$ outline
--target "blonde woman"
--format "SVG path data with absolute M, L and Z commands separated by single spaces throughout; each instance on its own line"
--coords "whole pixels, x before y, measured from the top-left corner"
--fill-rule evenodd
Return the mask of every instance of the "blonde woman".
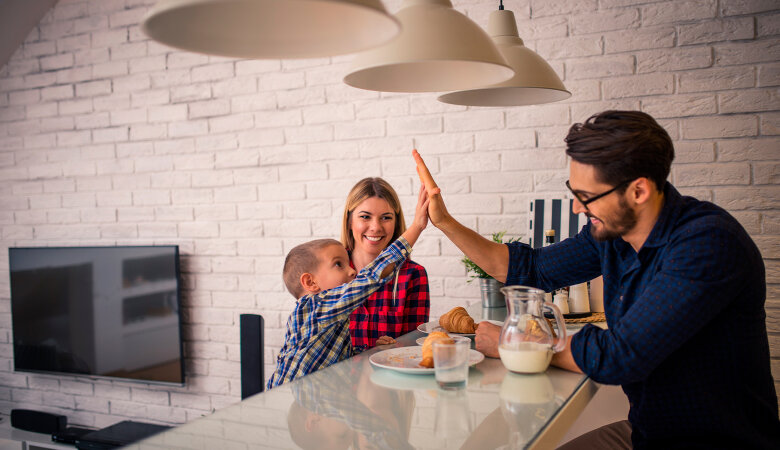
M 395 278 L 370 296 L 350 317 L 350 333 L 355 350 L 360 351 L 373 347 L 382 335 L 395 338 L 413 330 L 420 324 L 428 321 L 430 306 L 429 288 L 426 269 L 408 258 L 401 266 Z M 348 195 L 343 217 L 341 239 L 348 252 L 351 264 L 357 272 L 370 263 L 391 243 L 405 231 L 406 227 L 398 196 L 392 187 L 382 178 L 366 178 L 357 182 Z M 388 343 L 383 337 L 379 344 Z

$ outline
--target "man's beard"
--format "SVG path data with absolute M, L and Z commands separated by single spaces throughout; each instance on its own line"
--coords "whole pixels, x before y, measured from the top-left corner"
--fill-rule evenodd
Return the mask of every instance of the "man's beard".
M 601 226 L 599 230 L 592 224 L 590 230 L 593 238 L 599 241 L 605 241 L 619 238 L 627 233 L 634 228 L 638 220 L 636 212 L 630 208 L 624 198 L 620 197 L 618 205 L 618 211 L 604 220 L 589 213 L 585 213 L 589 218 L 593 217 L 601 221 Z

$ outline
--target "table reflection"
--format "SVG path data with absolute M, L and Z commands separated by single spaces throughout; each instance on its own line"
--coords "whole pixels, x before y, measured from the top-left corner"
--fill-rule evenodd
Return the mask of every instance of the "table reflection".
M 290 407 L 287 418 L 290 437 L 300 447 L 306 449 L 341 449 L 346 448 L 409 449 L 413 448 L 408 442 L 411 419 L 415 404 L 413 393 L 384 388 L 373 384 L 370 380 L 371 371 L 361 366 L 368 363 L 362 360 L 358 365 L 342 364 L 331 367 L 329 377 L 318 379 L 303 377 L 299 382 L 291 385 L 294 401 Z
M 592 395 L 593 390 L 582 389 L 589 381 L 585 376 L 550 367 L 544 374 L 520 375 L 508 372 L 499 359 L 487 358 L 470 368 L 467 387 L 459 391 L 444 391 L 439 389 L 433 374 L 413 375 L 372 366 L 369 361 L 370 355 L 389 348 L 413 345 L 424 334 L 416 331 L 399 338 L 396 345 L 373 349 L 307 376 L 251 397 L 128 447 L 140 449 L 184 449 L 315 448 L 394 449 L 423 448 L 470 449 L 523 448 L 543 442 L 546 447 L 554 446 L 561 434 L 560 427 L 551 433 L 551 428 L 558 418 L 569 411 L 575 395 Z M 470 311 L 474 317 L 481 317 L 476 311 Z
M 434 434 L 437 438 L 444 439 L 448 439 L 467 438 L 471 433 L 473 428 L 468 396 L 464 390 L 440 390 L 437 392 Z
M 556 396 L 550 378 L 545 374 L 524 375 L 511 373 L 507 373 L 502 381 L 499 394 L 501 401 L 501 410 L 503 418 L 507 423 L 510 431 L 507 448 L 521 448 L 534 437 L 539 430 L 555 413 L 562 402 Z

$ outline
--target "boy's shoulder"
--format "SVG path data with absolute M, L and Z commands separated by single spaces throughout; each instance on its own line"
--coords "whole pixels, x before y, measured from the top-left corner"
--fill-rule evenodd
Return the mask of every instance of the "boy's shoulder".
M 307 312 L 311 311 L 314 306 L 316 302 L 316 298 L 317 294 L 306 294 L 296 300 L 295 305 L 291 314 L 291 318 L 293 321 L 302 314 L 306 314 Z
M 302 306 L 301 305 L 305 304 L 314 300 L 314 298 L 319 294 L 317 293 L 307 293 L 309 294 L 305 294 L 296 300 L 295 308 L 293 309 L 297 309 Z

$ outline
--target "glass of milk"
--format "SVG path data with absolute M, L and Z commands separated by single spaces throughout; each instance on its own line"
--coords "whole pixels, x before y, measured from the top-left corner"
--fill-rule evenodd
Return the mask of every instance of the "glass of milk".
M 552 358 L 553 352 L 551 345 L 542 343 L 532 342 L 513 342 L 499 346 L 499 354 L 502 362 L 506 368 L 512 372 L 530 374 L 545 372 Z

